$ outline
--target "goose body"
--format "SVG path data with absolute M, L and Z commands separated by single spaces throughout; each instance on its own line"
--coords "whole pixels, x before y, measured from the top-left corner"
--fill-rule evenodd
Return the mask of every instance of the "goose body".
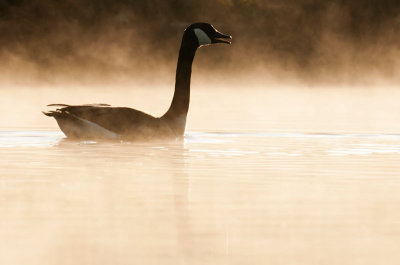
M 189 106 L 190 94 L 190 84 L 192 63 L 197 49 L 202 46 L 217 43 L 231 43 L 227 40 L 232 38 L 219 32 L 209 23 L 196 23 L 189 26 L 184 32 L 179 53 L 176 76 L 175 90 L 171 105 L 167 112 L 162 117 L 155 117 L 135 109 L 124 107 L 115 107 L 105 104 L 79 105 L 55 104 L 48 105 L 58 107 L 55 111 L 43 112 L 46 115 L 55 118 L 60 128 L 67 137 L 79 139 L 111 139 L 134 140 L 144 140 L 164 138 L 181 138 L 184 134 L 187 114 Z

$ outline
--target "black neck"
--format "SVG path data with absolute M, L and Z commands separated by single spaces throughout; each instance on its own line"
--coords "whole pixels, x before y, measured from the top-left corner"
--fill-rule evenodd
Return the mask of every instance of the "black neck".
M 178 59 L 176 74 L 175 92 L 173 98 L 171 105 L 169 109 L 161 118 L 165 120 L 176 134 L 180 136 L 184 134 L 187 113 L 188 113 L 190 97 L 190 85 L 192 65 L 196 50 L 197 50 L 197 40 L 193 41 L 190 37 L 184 35 L 182 41 Z

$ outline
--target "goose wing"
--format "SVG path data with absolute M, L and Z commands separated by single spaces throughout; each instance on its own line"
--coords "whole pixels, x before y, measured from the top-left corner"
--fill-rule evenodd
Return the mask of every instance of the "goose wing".
M 143 126 L 150 126 L 156 118 L 143 112 L 133 109 L 125 107 L 111 107 L 106 104 L 80 105 L 52 104 L 47 106 L 60 106 L 63 108 L 56 109 L 56 111 L 44 113 L 47 115 L 56 117 L 58 115 L 67 115 L 77 117 L 80 119 L 86 120 L 119 135 L 123 135 L 127 133 L 132 133 L 136 130 L 134 129 Z

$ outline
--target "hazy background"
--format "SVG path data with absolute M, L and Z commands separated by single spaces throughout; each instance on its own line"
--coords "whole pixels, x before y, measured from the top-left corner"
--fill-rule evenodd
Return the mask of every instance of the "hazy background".
M 182 0 L 169 1 L 153 0 L 97 0 L 54 0 L 0 0 L 0 73 L 1 83 L 17 83 L 30 84 L 34 81 L 55 83 L 76 82 L 86 83 L 99 82 L 118 83 L 141 79 L 154 81 L 154 75 L 163 80 L 173 79 L 176 60 L 182 33 L 186 26 L 197 21 L 210 22 L 221 31 L 234 36 L 234 44 L 228 49 L 220 44 L 218 48 L 200 50 L 207 55 L 197 56 L 195 64 L 196 74 L 211 78 L 205 69 L 212 69 L 214 73 L 239 78 L 252 80 L 256 78 L 276 80 L 291 79 L 309 84 L 321 83 L 355 83 L 370 84 L 378 81 L 391 82 L 398 81 L 400 17 L 400 2 L 393 0 L 355 0 L 351 1 L 337 0 L 291 0 L 287 1 L 269 0 L 206 0 L 202 1 Z
M 198 50 L 193 67 L 191 104 L 187 130 L 220 130 L 235 131 L 240 130 L 312 132 L 381 132 L 390 133 L 400 131 L 400 109 L 398 105 L 399 64 L 400 2 L 391 0 L 356 0 L 350 1 L 298 0 L 294 1 L 220 0 L 193 1 L 189 0 L 164 1 L 158 0 L 134 1 L 90 0 L 15 0 L 0 0 L 0 110 L 0 128 L 32 127 L 57 129 L 56 122 L 40 113 L 50 103 L 86 104 L 103 102 L 118 106 L 130 106 L 159 117 L 167 110 L 172 98 L 178 52 L 183 31 L 191 23 L 201 21 L 209 22 L 222 32 L 234 36 L 231 46 L 220 44 Z

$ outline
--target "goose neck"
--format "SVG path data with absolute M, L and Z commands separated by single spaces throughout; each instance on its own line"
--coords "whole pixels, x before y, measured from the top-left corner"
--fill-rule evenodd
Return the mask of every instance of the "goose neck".
M 190 43 L 186 43 L 184 38 L 181 46 L 179 54 L 177 67 L 176 72 L 176 78 L 175 89 L 173 99 L 170 108 L 162 118 L 167 121 L 176 134 L 183 135 L 185 129 L 187 112 L 188 113 L 190 97 L 190 86 L 192 65 L 197 48 L 197 46 Z

